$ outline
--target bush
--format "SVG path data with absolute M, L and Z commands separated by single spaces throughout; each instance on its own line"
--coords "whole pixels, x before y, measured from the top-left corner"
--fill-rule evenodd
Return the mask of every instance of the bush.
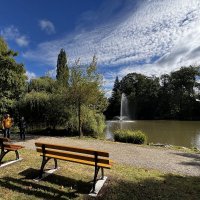
M 83 135 L 86 136 L 90 136 L 96 138 L 104 138 L 105 134 L 104 135 L 104 130 L 106 126 L 105 123 L 105 118 L 103 114 L 101 113 L 97 113 L 96 111 L 83 106 L 82 109 L 82 127 Z M 71 129 L 71 131 L 76 133 L 77 135 L 78 133 L 78 118 L 76 112 L 71 112 L 71 114 L 69 118 L 69 120 L 66 126 L 67 126 L 67 128 Z
M 84 114 L 83 125 L 83 129 L 84 135 L 91 136 L 95 138 L 103 138 L 105 134 L 104 135 L 104 130 L 106 126 L 105 125 L 105 118 L 103 114 L 99 113 L 98 113 L 94 110 L 89 109 L 85 108 L 84 109 Z
M 123 142 L 128 143 L 139 144 L 143 144 L 147 141 L 147 137 L 144 132 L 143 132 L 140 130 L 134 130 L 136 131 L 131 130 L 119 129 L 114 132 L 114 137 L 115 141 Z

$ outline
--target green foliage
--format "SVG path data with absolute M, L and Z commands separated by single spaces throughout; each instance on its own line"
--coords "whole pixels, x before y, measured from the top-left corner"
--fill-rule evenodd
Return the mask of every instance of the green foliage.
M 102 77 L 97 73 L 96 68 L 96 57 L 93 57 L 93 59 L 91 63 L 88 67 L 84 68 L 80 66 L 79 59 L 71 69 L 70 77 L 69 86 L 70 99 L 71 103 L 76 110 L 77 115 L 78 119 L 78 128 L 79 136 L 82 137 L 83 135 L 82 129 L 83 125 L 84 115 L 83 109 L 86 107 L 99 113 L 103 112 L 106 109 L 107 105 L 107 101 L 105 97 L 101 87 L 102 83 Z
M 14 56 L 16 56 L 16 53 L 11 50 L 8 49 L 7 45 L 4 40 L 0 38 L 0 86 L 0 112 L 1 114 L 7 112 L 12 112 L 15 102 L 19 100 L 23 95 L 26 89 L 26 82 L 25 82 L 27 78 L 25 74 L 25 70 L 22 64 L 18 64 L 14 59 Z
M 121 95 L 120 84 L 118 77 L 116 77 L 113 88 L 112 92 L 112 96 L 109 99 L 109 105 L 106 111 L 105 112 L 106 117 L 107 115 L 107 119 L 112 119 L 116 116 L 119 116 L 120 114 L 121 99 Z
M 34 79 L 30 80 L 29 84 L 28 85 L 28 92 L 31 92 L 32 90 L 38 92 L 43 92 L 45 91 L 49 93 L 52 93 L 56 83 L 55 80 L 51 79 L 53 78 L 47 77 L 41 77 Z
M 85 134 L 85 135 L 89 135 L 94 137 L 96 138 L 105 136 L 104 135 L 104 130 L 106 126 L 105 123 L 105 119 L 103 115 L 104 114 L 98 113 L 97 114 L 96 110 L 92 110 L 86 107 L 83 107 L 83 122 L 82 120 L 83 126 L 83 130 Z
M 158 115 L 159 117 L 175 119 L 195 119 L 200 117 L 199 107 L 199 103 L 196 102 L 196 98 L 199 98 L 199 91 L 198 89 L 196 93 L 194 89 L 199 87 L 199 83 L 198 85 L 197 80 L 199 77 L 199 67 L 191 66 L 189 67 L 182 67 L 181 69 L 171 73 L 170 75 L 163 75 L 161 78 L 161 88 L 159 94 Z
M 59 84 L 63 84 L 61 85 L 66 86 L 68 85 L 69 75 L 69 69 L 67 64 L 67 60 L 66 53 L 64 49 L 61 49 L 59 55 L 58 54 L 57 65 L 57 73 L 56 77 L 59 82 Z
M 8 51 L 8 47 L 6 43 L 2 37 L 0 37 L 0 55 L 4 55 L 5 56 L 6 55 Z
M 96 71 L 96 61 L 94 58 L 91 65 L 84 69 L 77 65 L 71 68 L 70 78 L 68 87 L 60 82 L 60 80 L 54 80 L 49 77 L 42 77 L 35 79 L 31 80 L 28 84 L 28 90 L 26 94 L 17 104 L 19 115 L 23 115 L 29 123 L 36 126 L 39 125 L 43 125 L 43 127 L 50 127 L 54 129 L 59 126 L 65 127 L 68 131 L 75 133 L 83 129 L 86 134 L 91 135 L 97 137 L 102 134 L 105 127 L 104 118 L 102 113 L 105 109 L 107 105 L 107 101 L 101 89 L 101 79 L 100 75 Z
M 21 115 L 25 116 L 26 120 L 33 124 L 33 125 L 42 124 L 47 127 L 51 127 L 55 129 L 56 126 L 61 125 L 65 125 L 66 122 L 68 118 L 68 109 L 67 109 L 69 105 L 67 104 L 68 100 L 67 92 L 67 88 L 60 85 L 54 80 L 48 77 L 43 77 L 41 78 L 35 79 L 30 82 L 28 86 L 29 90 L 29 92 L 19 101 L 17 105 L 20 115 Z
M 130 111 L 131 117 L 134 119 L 150 119 L 155 117 L 155 112 L 157 107 L 158 99 L 158 94 L 160 87 L 159 83 L 159 79 L 156 77 L 148 77 L 144 75 L 135 73 L 131 73 L 127 75 L 121 80 L 121 92 L 126 94 L 127 98 L 128 96 Z
M 53 127 L 55 130 L 56 126 L 65 126 L 68 120 L 70 113 L 70 106 L 69 102 L 68 91 L 66 87 L 58 86 L 58 85 L 54 88 L 54 92 L 51 94 L 50 95 L 49 101 L 47 106 L 47 110 L 46 117 L 47 123 L 49 127 Z
M 46 116 L 47 108 L 50 97 L 48 93 L 44 92 L 40 92 L 32 91 L 31 92 L 26 94 L 17 104 L 16 106 L 18 109 L 18 113 L 19 111 L 20 115 L 23 115 L 28 122 L 28 123 L 33 125 L 41 123 L 41 124 L 44 123 Z
M 109 100 L 109 107 L 105 113 L 108 119 L 112 118 L 117 115 L 119 116 L 120 106 L 120 94 L 123 93 L 127 96 L 129 104 L 129 111 L 132 119 L 168 119 L 189 120 L 193 120 L 200 119 L 200 103 L 195 99 L 200 99 L 200 85 L 197 80 L 199 80 L 200 76 L 199 66 L 191 66 L 187 67 L 183 67 L 176 71 L 172 72 L 169 74 L 164 74 L 159 78 L 154 76 L 150 77 L 141 74 L 133 73 L 127 74 L 120 82 L 120 87 L 119 91 L 116 89 L 119 84 L 117 78 L 114 85 L 112 96 Z
M 104 96 L 104 93 L 102 89 L 102 79 L 101 75 L 97 73 L 96 66 L 96 58 L 94 57 L 91 63 L 88 67 L 81 67 L 78 62 L 71 69 L 69 74 L 66 54 L 64 49 L 61 50 L 58 56 L 57 65 L 57 81 L 49 77 L 41 77 L 34 79 L 26 83 L 25 69 L 22 64 L 17 64 L 14 59 L 17 54 L 13 51 L 8 49 L 6 42 L 0 37 L 0 115 L 6 112 L 10 112 L 11 111 L 15 113 L 15 118 L 18 118 L 23 115 L 31 126 L 43 125 L 45 127 L 51 127 L 62 126 L 67 128 L 70 130 L 78 130 L 81 137 L 82 133 L 82 128 L 91 135 L 96 136 L 103 133 L 103 130 L 105 126 L 102 112 L 107 108 L 107 100 Z
M 114 137 L 115 141 L 123 142 L 128 143 L 139 144 L 143 144 L 147 141 L 147 137 L 144 132 L 143 132 L 139 130 L 135 131 L 131 130 L 119 129 L 114 132 Z
M 82 129 L 84 133 L 84 135 L 89 136 L 91 136 L 97 138 L 104 138 L 104 130 L 106 126 L 105 123 L 105 118 L 103 114 L 101 113 L 96 112 L 96 111 L 84 106 L 82 108 Z M 78 126 L 79 124 L 77 116 L 76 108 L 72 108 L 71 106 L 71 110 L 69 112 L 69 117 L 67 122 L 66 123 L 66 127 L 71 133 L 71 134 L 75 135 L 79 134 L 78 131 Z

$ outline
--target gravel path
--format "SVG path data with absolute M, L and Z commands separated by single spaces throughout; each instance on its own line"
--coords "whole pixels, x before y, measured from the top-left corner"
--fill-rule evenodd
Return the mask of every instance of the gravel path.
M 24 146 L 28 149 L 35 149 L 34 143 L 37 141 L 52 143 L 57 144 L 61 144 L 79 147 L 88 148 L 93 148 L 104 151 L 108 151 L 112 160 L 116 163 L 121 163 L 131 165 L 136 167 L 140 167 L 150 169 L 156 169 L 162 172 L 167 173 L 173 173 L 183 175 L 196 176 L 200 176 L 200 154 L 190 153 L 186 153 L 179 151 L 172 150 L 164 148 L 145 146 L 140 146 L 131 144 L 117 143 L 109 141 L 93 140 L 82 140 L 74 138 L 64 137 L 45 137 L 27 136 L 27 140 L 24 142 L 18 141 L 17 143 Z

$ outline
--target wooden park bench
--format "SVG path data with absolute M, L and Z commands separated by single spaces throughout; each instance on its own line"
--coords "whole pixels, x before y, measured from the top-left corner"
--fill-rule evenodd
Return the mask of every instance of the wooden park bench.
M 24 146 L 12 144 L 10 139 L 8 138 L 4 138 L 0 137 L 0 145 L 1 149 L 0 160 L 0 166 L 2 166 L 2 161 L 4 157 L 7 153 L 12 152 L 14 151 L 16 155 L 16 158 L 15 162 L 21 160 L 19 156 L 18 150 L 22 149 L 23 147 Z M 6 163 L 8 164 L 14 162 L 12 161 L 10 162 Z M 4 166 L 6 164 L 5 162 Z
M 86 165 L 94 166 L 94 175 L 92 191 L 91 192 L 95 193 L 95 188 L 97 180 L 98 173 L 101 168 L 101 180 L 104 180 L 104 168 L 106 169 L 110 169 L 111 167 L 111 161 L 109 158 L 109 152 L 99 151 L 92 149 L 80 148 L 69 146 L 58 145 L 45 143 L 36 142 L 35 145 L 36 145 L 36 149 L 40 154 L 43 158 L 40 170 L 39 177 L 41 179 L 44 172 L 44 169 L 46 164 L 50 159 L 54 159 L 55 164 L 55 168 L 56 170 L 58 166 L 57 164 L 57 160 L 61 160 L 78 163 Z

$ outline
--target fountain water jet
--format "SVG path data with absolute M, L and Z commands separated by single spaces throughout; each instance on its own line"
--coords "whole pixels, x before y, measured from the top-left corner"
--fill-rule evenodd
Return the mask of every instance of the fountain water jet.
M 125 94 L 123 93 L 122 92 L 121 99 L 120 114 L 120 116 L 116 116 L 115 115 L 114 120 L 118 120 L 116 121 L 115 122 L 119 121 L 118 122 L 120 121 L 121 122 L 127 122 L 132 121 L 129 116 L 130 116 L 129 113 L 129 109 L 128 100 Z
M 107 139 L 112 140 L 113 140 L 113 134 L 110 130 L 110 127 L 116 127 L 114 128 L 115 130 L 120 128 L 121 129 L 125 128 L 128 129 L 129 124 L 133 123 L 134 122 L 136 121 L 131 120 L 129 116 L 130 116 L 129 113 L 129 105 L 128 100 L 125 94 L 123 92 L 121 98 L 121 99 L 120 116 L 116 116 L 115 115 L 114 120 L 111 120 L 107 121 L 106 137 Z
M 120 121 L 124 120 L 128 120 L 129 119 L 128 108 L 128 100 L 125 94 L 123 93 L 122 92 L 121 101 L 120 115 L 119 119 Z

